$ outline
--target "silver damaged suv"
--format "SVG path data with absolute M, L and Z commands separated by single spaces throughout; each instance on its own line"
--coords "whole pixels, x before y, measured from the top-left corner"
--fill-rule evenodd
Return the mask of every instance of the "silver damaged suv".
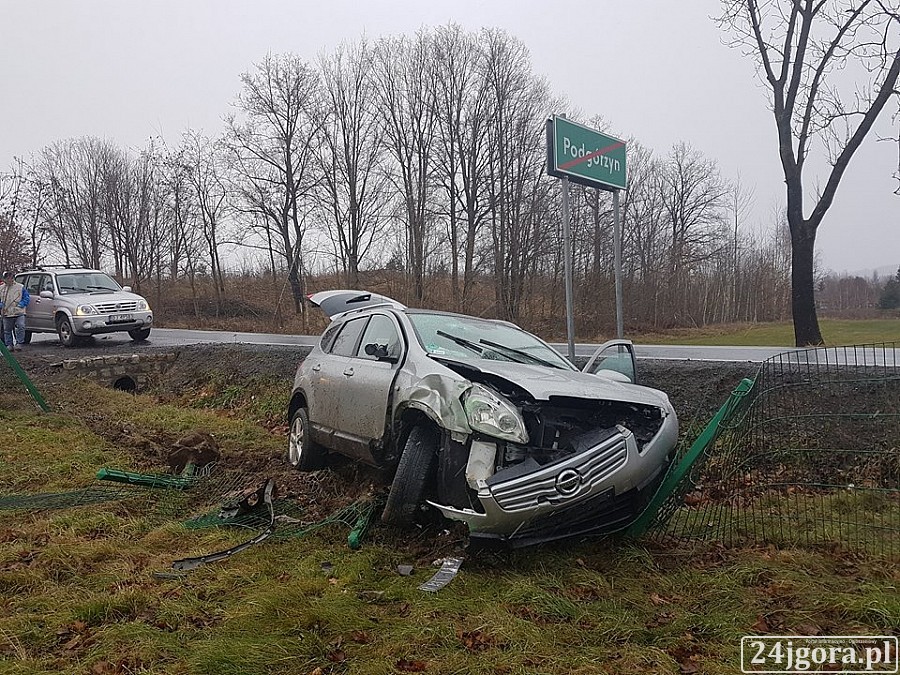
M 26 314 L 25 343 L 30 342 L 33 333 L 57 333 L 62 344 L 68 347 L 78 344 L 85 337 L 100 334 L 127 331 L 132 340 L 139 341 L 149 338 L 153 317 L 152 312 L 145 298 L 132 292 L 129 286 L 121 286 L 111 277 L 102 271 L 82 268 L 35 269 L 16 275 L 16 280 L 26 286 L 31 298 Z
M 393 524 L 408 524 L 430 506 L 447 518 L 465 522 L 474 541 L 522 545 L 574 536 L 601 534 L 625 527 L 639 514 L 660 482 L 672 458 L 678 435 L 677 417 L 665 393 L 635 384 L 634 353 L 630 341 L 611 341 L 597 350 L 582 373 L 545 342 L 510 323 L 428 310 L 410 309 L 388 298 L 361 291 L 326 291 L 309 296 L 333 320 L 297 371 L 288 413 L 291 424 L 287 460 L 302 471 L 321 468 L 328 452 L 337 452 L 394 472 L 382 519 Z

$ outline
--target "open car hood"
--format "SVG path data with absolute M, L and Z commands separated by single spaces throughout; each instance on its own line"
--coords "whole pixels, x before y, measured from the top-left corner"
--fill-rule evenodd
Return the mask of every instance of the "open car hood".
M 330 319 L 345 312 L 376 305 L 387 304 L 403 309 L 403 305 L 388 297 L 367 291 L 351 290 L 331 290 L 318 292 L 308 296 L 309 303 L 319 307 Z

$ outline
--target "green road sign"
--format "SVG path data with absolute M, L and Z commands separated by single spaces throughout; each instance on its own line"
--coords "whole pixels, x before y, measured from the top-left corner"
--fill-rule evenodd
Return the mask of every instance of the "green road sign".
M 547 121 L 547 173 L 560 178 L 566 177 L 573 181 L 589 186 L 609 190 L 623 189 L 627 187 L 626 168 L 626 149 L 625 142 L 555 115 Z

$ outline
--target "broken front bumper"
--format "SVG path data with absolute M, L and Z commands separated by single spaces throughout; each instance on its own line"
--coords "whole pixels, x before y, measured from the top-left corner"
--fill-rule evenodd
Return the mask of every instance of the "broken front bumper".
M 496 449 L 493 443 L 473 442 L 467 474 L 484 513 L 432 503 L 445 517 L 466 522 L 473 538 L 523 545 L 567 537 L 607 533 L 625 527 L 639 514 L 668 464 L 669 455 L 677 440 L 677 418 L 671 414 L 665 420 L 656 436 L 640 450 L 632 431 L 620 426 L 605 430 L 588 449 L 561 460 L 542 466 L 531 458 L 487 477 L 475 475 Z

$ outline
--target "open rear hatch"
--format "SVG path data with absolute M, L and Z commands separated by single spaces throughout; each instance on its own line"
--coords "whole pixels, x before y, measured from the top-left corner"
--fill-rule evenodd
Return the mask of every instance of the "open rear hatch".
M 347 311 L 378 305 L 387 304 L 403 309 L 403 305 L 388 297 L 370 292 L 355 290 L 330 290 L 315 293 L 308 296 L 309 302 L 323 311 L 330 319 Z

